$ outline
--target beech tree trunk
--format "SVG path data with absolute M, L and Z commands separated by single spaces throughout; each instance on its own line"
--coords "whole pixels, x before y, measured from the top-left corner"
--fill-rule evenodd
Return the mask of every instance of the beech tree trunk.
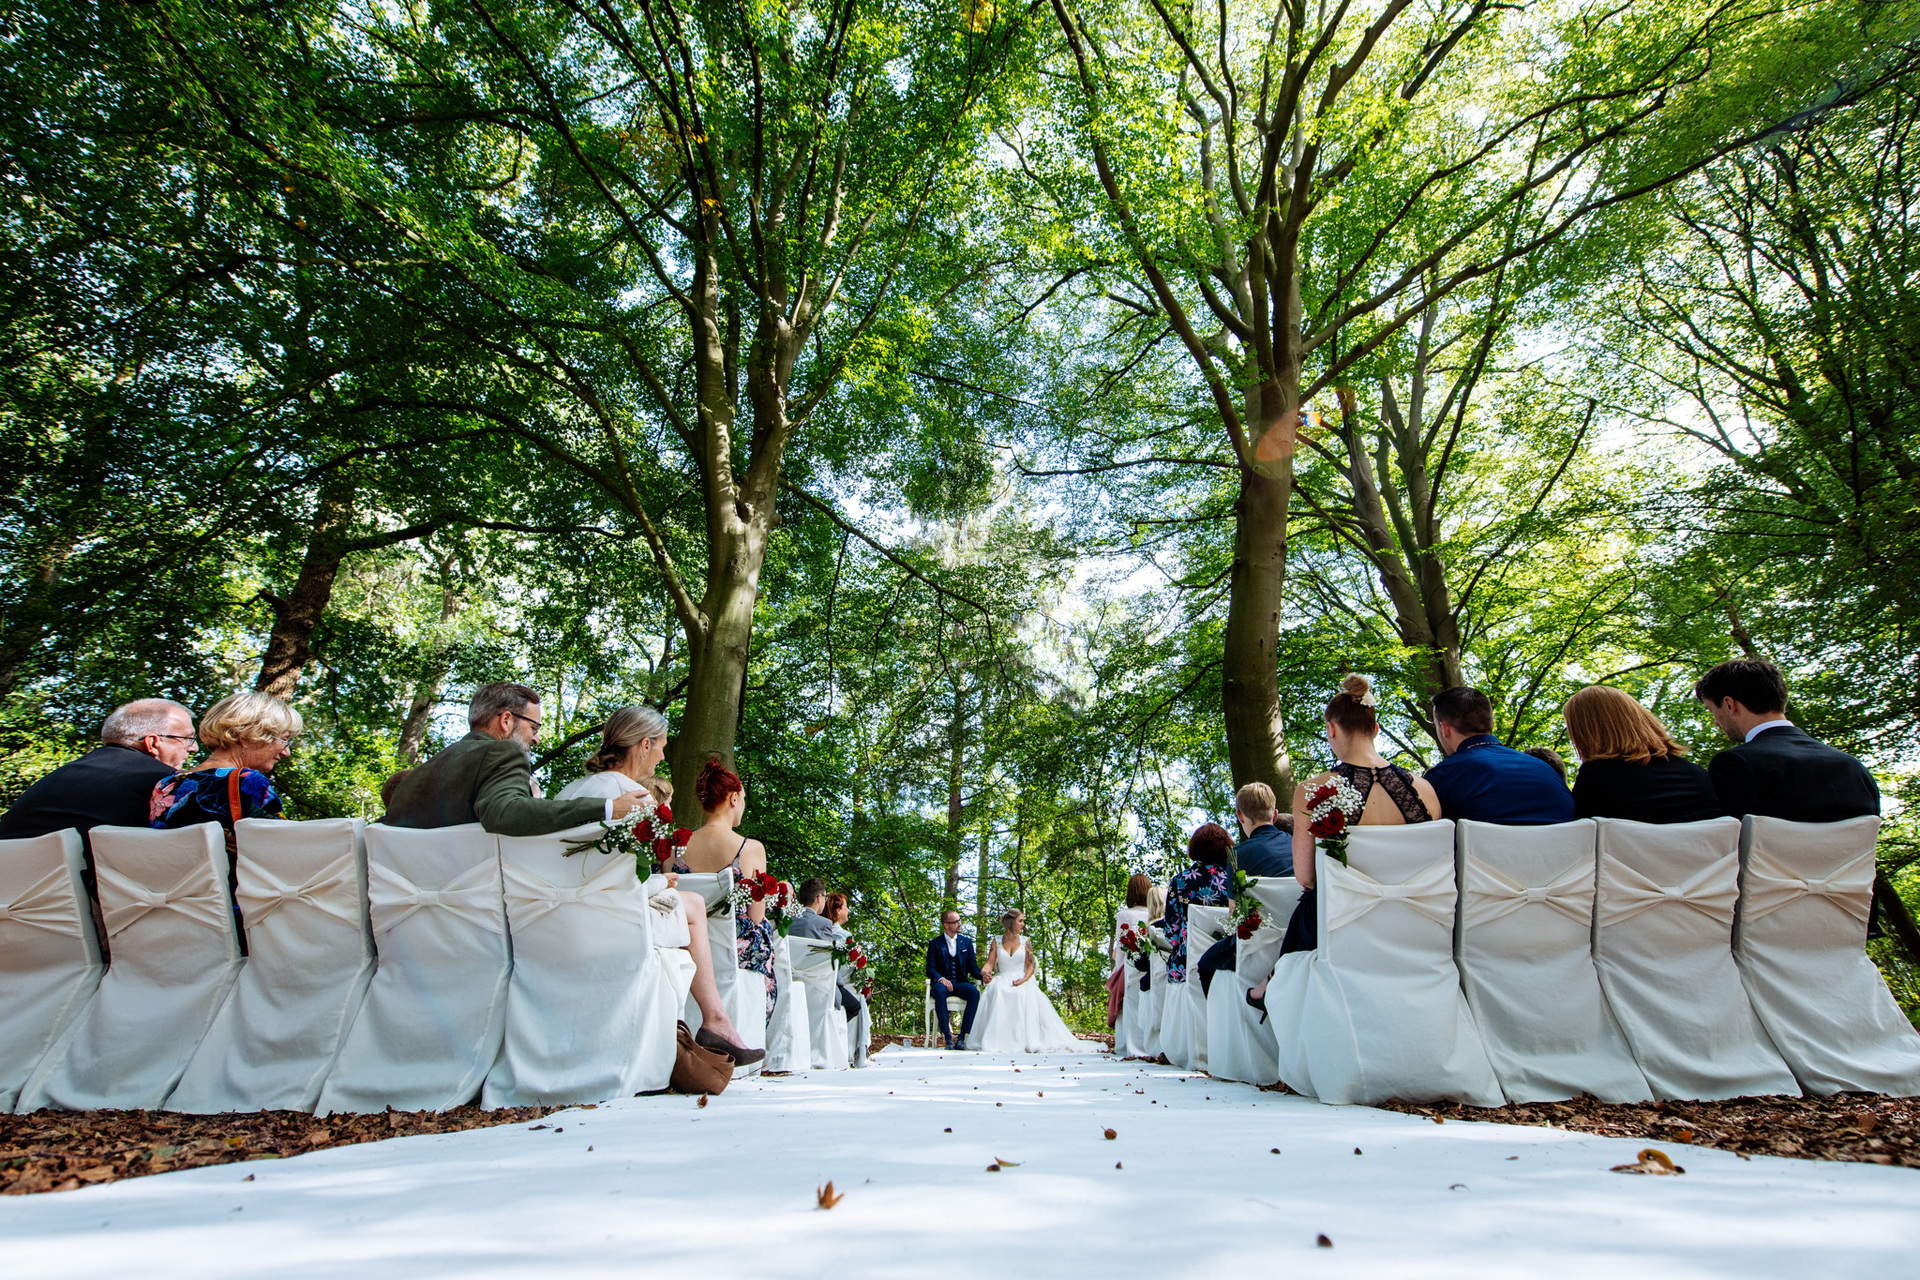
M 261 593 L 275 614 L 255 688 L 287 699 L 293 694 L 301 674 L 312 657 L 311 640 L 330 600 L 348 545 L 347 534 L 353 519 L 354 483 L 342 468 L 328 474 L 321 488 L 305 555 L 293 587 L 284 597 Z
M 1235 503 L 1234 557 L 1231 572 L 1228 615 L 1222 658 L 1222 709 L 1231 771 L 1235 788 L 1258 780 L 1273 788 L 1282 806 L 1291 804 L 1293 778 L 1278 690 L 1278 636 L 1283 596 L 1291 470 L 1270 477 L 1242 468 L 1240 493 Z

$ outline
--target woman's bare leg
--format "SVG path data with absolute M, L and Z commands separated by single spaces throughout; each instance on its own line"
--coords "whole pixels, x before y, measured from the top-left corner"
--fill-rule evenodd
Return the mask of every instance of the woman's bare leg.
M 744 1046 L 721 1001 L 713 973 L 713 964 L 703 900 L 696 894 L 686 893 L 681 895 L 683 909 L 688 919 L 690 940 L 687 948 L 696 968 L 689 991 L 701 1013 L 703 1025 L 716 1035 L 734 1044 Z

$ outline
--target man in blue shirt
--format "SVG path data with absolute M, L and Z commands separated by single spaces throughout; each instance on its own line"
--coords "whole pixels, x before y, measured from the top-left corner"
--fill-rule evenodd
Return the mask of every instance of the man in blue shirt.
M 1436 730 L 1445 757 L 1426 772 L 1425 779 L 1433 786 L 1441 805 L 1441 817 L 1513 825 L 1544 825 L 1575 820 L 1574 804 L 1568 787 L 1546 762 L 1506 747 L 1492 733 L 1491 703 L 1481 691 L 1466 686 L 1444 690 L 1432 700 Z
M 1278 815 L 1275 793 L 1264 783 L 1254 782 L 1242 787 L 1236 795 L 1236 816 L 1245 839 L 1235 848 L 1235 860 L 1239 870 L 1252 877 L 1292 876 L 1293 872 L 1291 815 Z M 1196 966 L 1204 995 L 1209 990 L 1212 978 L 1219 970 L 1234 967 L 1237 957 L 1234 934 L 1230 933 L 1205 950 Z M 1279 824 L 1284 821 L 1289 830 L 1282 830 Z

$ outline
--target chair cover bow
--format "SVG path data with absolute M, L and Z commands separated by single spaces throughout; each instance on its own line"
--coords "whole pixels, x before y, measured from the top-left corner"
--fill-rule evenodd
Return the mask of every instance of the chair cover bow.
M 368 904 L 375 934 L 384 934 L 423 909 L 445 910 L 478 927 L 497 933 L 505 933 L 505 923 L 501 910 L 502 898 L 496 863 L 489 861 L 477 863 L 436 890 L 423 890 L 384 863 L 370 861 Z
M 1611 855 L 1601 856 L 1601 888 L 1598 918 L 1601 928 L 1618 924 L 1656 906 L 1673 903 L 1689 908 L 1719 923 L 1730 924 L 1739 897 L 1735 871 L 1738 854 L 1729 853 L 1707 865 L 1679 886 L 1661 885 Z
M 235 900 L 250 927 L 259 923 L 290 902 L 299 902 L 350 925 L 359 924 L 356 868 L 358 859 L 354 853 L 349 852 L 296 886 L 287 885 L 255 861 L 242 859 Z M 348 885 L 357 889 L 352 895 L 339 892 Z
M 55 868 L 9 903 L 0 904 L 0 922 L 11 922 L 74 938 L 83 938 L 78 916 L 78 908 L 71 890 L 68 870 L 64 865 Z
M 792 970 L 795 979 L 804 985 L 820 990 L 831 989 L 837 978 L 837 971 L 831 962 L 831 950 L 824 945 L 808 945 L 800 949 L 800 954 L 793 957 Z
M 1531 905 L 1545 905 L 1585 925 L 1591 921 L 1596 867 L 1591 861 L 1583 861 L 1570 868 L 1546 885 L 1524 886 L 1476 857 L 1467 855 L 1463 909 L 1466 927 L 1475 928 L 1497 920 Z
M 628 875 L 628 865 L 617 857 L 582 884 L 570 886 L 555 885 L 510 862 L 503 866 L 505 899 L 517 927 L 525 927 L 563 906 L 575 905 L 597 909 L 632 923 L 646 923 L 647 900 Z
M 116 936 L 149 913 L 158 910 L 171 910 L 219 929 L 227 920 L 227 903 L 220 886 L 215 883 L 210 863 L 196 866 L 177 884 L 165 891 L 153 890 L 102 862 L 96 865 L 96 878 L 102 894 L 103 914 L 109 937 Z M 108 906 L 110 898 L 126 899 Z
M 1454 858 L 1448 856 L 1436 861 L 1401 883 L 1381 883 L 1362 872 L 1328 859 L 1323 868 L 1327 888 L 1337 891 L 1328 898 L 1328 927 L 1330 931 L 1354 922 L 1385 901 L 1399 901 L 1440 924 L 1452 925 L 1456 897 Z
M 1743 919 L 1755 920 L 1807 896 L 1823 897 L 1865 927 L 1869 922 L 1875 869 L 1874 852 L 1870 847 L 1822 879 L 1806 879 L 1757 848 L 1750 851 L 1744 875 L 1744 897 L 1741 908 Z

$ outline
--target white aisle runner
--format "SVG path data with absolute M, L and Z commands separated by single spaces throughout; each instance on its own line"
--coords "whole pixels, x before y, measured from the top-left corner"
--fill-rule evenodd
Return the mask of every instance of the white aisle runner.
M 1660 1143 L 1689 1172 L 1660 1178 L 1608 1173 L 1646 1144 L 1538 1128 L 1447 1122 L 1316 1102 L 1088 1053 L 1017 1058 L 890 1048 L 862 1072 L 741 1079 L 702 1110 L 688 1097 L 632 1098 L 508 1127 L 331 1149 L 291 1159 L 190 1170 L 65 1193 L 0 1198 L 0 1274 L 23 1277 L 332 1277 L 860 1277 L 969 1275 L 985 1257 L 1020 1277 L 1211 1277 L 1251 1275 L 1508 1278 L 1907 1275 L 1920 1242 L 1920 1170 L 1754 1157 Z M 831 1178 L 845 1199 L 828 1213 L 815 1208 L 815 1187 Z

